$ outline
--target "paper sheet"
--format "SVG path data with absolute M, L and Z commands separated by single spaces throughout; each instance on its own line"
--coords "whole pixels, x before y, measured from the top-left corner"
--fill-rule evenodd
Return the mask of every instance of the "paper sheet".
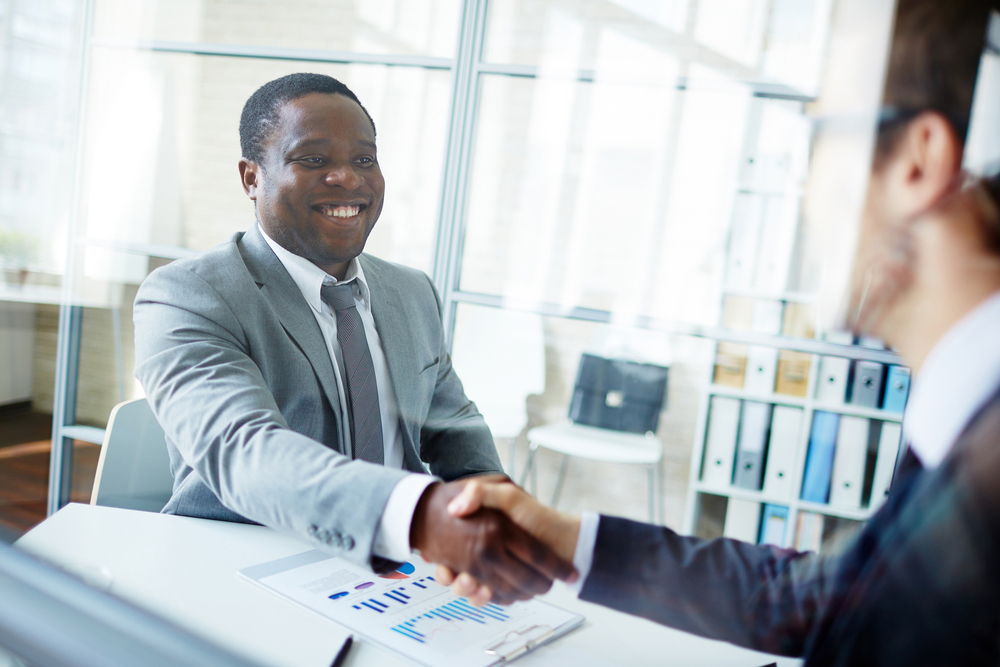
M 546 643 L 578 626 L 584 618 L 541 601 L 520 602 L 507 607 L 491 604 L 478 609 L 433 580 L 433 567 L 417 559 L 402 565 L 397 571 L 380 576 L 345 561 L 315 550 L 241 570 L 240 575 L 333 620 L 414 661 L 433 667 L 485 667 L 504 662 L 497 656 L 509 655 L 511 660 L 523 654 L 518 649 Z

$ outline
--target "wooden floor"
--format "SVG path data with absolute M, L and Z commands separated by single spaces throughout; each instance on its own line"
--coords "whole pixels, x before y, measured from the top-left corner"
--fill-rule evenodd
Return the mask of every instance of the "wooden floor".
M 44 519 L 46 515 L 50 446 L 51 416 L 26 410 L 0 413 L 0 527 L 6 536 L 16 538 Z M 76 441 L 74 448 L 74 462 L 72 499 L 77 502 L 88 502 L 100 449 L 98 445 Z

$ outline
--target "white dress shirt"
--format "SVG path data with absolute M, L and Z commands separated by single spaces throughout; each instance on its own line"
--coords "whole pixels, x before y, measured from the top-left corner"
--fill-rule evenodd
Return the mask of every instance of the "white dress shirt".
M 350 262 L 343 281 L 338 281 L 308 260 L 289 251 L 273 240 L 260 228 L 261 234 L 298 287 L 309 306 L 320 328 L 330 354 L 338 388 L 342 414 L 349 415 L 343 375 L 343 363 L 341 349 L 337 336 L 337 324 L 335 312 L 321 297 L 321 288 L 325 285 L 353 283 L 352 290 L 371 354 L 381 415 L 385 466 L 401 469 L 403 464 L 403 434 L 399 423 L 398 404 L 388 372 L 385 356 L 371 311 L 370 291 L 360 262 L 355 258 Z M 373 548 L 375 555 L 397 561 L 405 561 L 411 553 L 409 537 L 413 515 L 422 493 L 435 479 L 430 475 L 412 474 L 405 477 L 393 488 L 379 523 Z M 344 418 L 342 426 L 342 438 L 345 443 L 352 443 L 348 420 Z
M 916 377 L 904 420 L 904 432 L 912 450 L 926 469 L 936 468 L 948 454 L 956 440 L 979 409 L 983 407 L 1000 386 L 1000 292 L 992 296 L 947 331 L 930 352 Z
M 992 296 L 953 326 L 935 345 L 915 378 L 904 418 L 904 432 L 912 450 L 927 470 L 940 465 L 972 418 L 1000 388 L 1000 292 Z M 574 556 L 574 565 L 580 578 L 569 588 L 579 594 L 591 569 L 599 525 L 599 515 L 584 512 Z

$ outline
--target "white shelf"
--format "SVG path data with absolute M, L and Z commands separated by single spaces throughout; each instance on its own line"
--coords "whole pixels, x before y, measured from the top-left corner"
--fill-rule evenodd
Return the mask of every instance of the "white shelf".
M 862 417 L 876 420 L 894 422 L 898 423 L 902 421 L 902 414 L 894 412 L 854 405 L 847 403 L 834 404 L 817 402 L 813 399 L 777 393 L 760 394 L 725 386 L 712 384 L 708 389 L 709 396 L 714 395 L 784 405 L 817 411 L 822 411 Z
M 785 394 L 773 393 L 755 393 L 740 389 L 719 385 L 712 384 L 709 388 L 709 395 L 715 395 L 754 401 L 765 402 L 805 408 L 808 402 L 805 398 Z
M 785 506 L 790 506 L 792 501 L 786 498 L 781 498 L 767 495 L 762 491 L 757 491 L 730 486 L 724 489 L 715 486 L 709 485 L 699 481 L 696 487 L 699 493 L 759 502 L 763 503 L 774 504 Z
M 823 503 L 817 503 L 800 500 L 796 501 L 799 511 L 806 511 L 825 515 L 862 521 L 868 520 L 874 511 L 868 508 L 854 509 L 839 508 Z

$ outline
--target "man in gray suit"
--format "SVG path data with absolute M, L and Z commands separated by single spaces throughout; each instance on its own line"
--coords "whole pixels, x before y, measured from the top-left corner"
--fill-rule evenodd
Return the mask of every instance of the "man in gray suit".
M 709 540 L 679 535 L 670 529 L 608 516 L 570 517 L 540 505 L 514 486 L 471 483 L 452 506 L 457 516 L 484 506 L 501 508 L 577 565 L 581 598 L 697 634 L 772 653 L 805 658 L 806 665 L 1000 665 L 1000 175 L 974 177 L 962 170 L 969 115 L 988 20 L 997 0 L 899 0 L 877 147 L 857 254 L 849 324 L 856 332 L 877 334 L 897 349 L 916 375 L 904 423 L 909 449 L 899 464 L 888 499 L 842 552 L 815 554 L 721 538 Z M 489 592 L 465 573 L 454 584 L 455 592 L 476 598 Z M 983 115 L 994 136 L 1000 129 L 1000 117 Z M 450 581 L 451 572 L 441 571 L 439 580 Z
M 361 254 L 383 205 L 384 181 L 377 162 L 374 123 L 353 92 L 337 80 L 317 74 L 295 74 L 264 84 L 246 103 L 239 127 L 243 157 L 238 164 L 244 190 L 255 203 L 257 224 L 207 252 L 154 271 L 141 286 L 135 302 L 136 374 L 165 433 L 175 480 L 173 495 L 163 512 L 223 520 L 257 522 L 304 537 L 333 554 L 382 570 L 418 551 L 428 560 L 471 568 L 494 583 L 499 601 L 508 602 L 547 590 L 554 577 L 567 578 L 573 569 L 498 512 L 472 521 L 451 518 L 444 508 L 470 475 L 503 475 L 490 432 L 451 366 L 441 322 L 440 301 L 424 273 Z

